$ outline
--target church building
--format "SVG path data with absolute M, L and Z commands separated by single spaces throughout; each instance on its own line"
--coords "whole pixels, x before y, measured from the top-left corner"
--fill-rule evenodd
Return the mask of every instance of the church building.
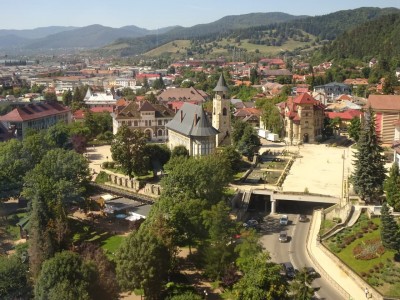
M 168 145 L 170 149 L 180 146 L 184 146 L 189 152 L 189 156 L 201 156 L 213 153 L 217 147 L 231 144 L 231 127 L 230 100 L 225 98 L 228 88 L 222 73 L 214 90 L 216 93 L 213 102 L 212 122 L 209 118 L 203 108 L 199 105 L 189 103 L 185 103 L 170 122 L 165 125 L 168 130 Z

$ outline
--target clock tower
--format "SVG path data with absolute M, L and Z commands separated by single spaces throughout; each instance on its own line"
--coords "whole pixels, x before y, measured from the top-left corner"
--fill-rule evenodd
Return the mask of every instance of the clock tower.
M 213 90 L 215 94 L 213 101 L 212 126 L 219 131 L 218 135 L 216 137 L 216 147 L 231 145 L 231 121 L 230 104 L 230 100 L 226 98 L 226 92 L 229 91 L 222 73 L 216 86 Z

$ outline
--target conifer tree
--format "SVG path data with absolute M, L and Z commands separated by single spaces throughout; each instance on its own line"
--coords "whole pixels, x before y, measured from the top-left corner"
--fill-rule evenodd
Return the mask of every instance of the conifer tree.
M 381 233 L 381 237 L 382 243 L 386 248 L 391 249 L 397 250 L 399 253 L 400 249 L 400 238 L 399 227 L 394 218 L 390 213 L 387 205 L 386 202 L 382 205 L 381 212 L 381 226 L 382 224 Z
M 399 166 L 397 162 L 394 162 L 390 170 L 389 176 L 386 180 L 384 184 L 384 188 L 386 195 L 386 200 L 389 205 L 393 207 L 395 211 L 399 211 L 400 209 L 400 177 Z
M 383 193 L 383 183 L 385 179 L 384 157 L 382 153 L 383 149 L 380 145 L 375 129 L 375 120 L 372 108 L 370 107 L 362 123 L 360 136 L 354 164 L 355 168 L 353 175 L 353 184 L 355 192 L 359 195 L 361 199 L 370 202 L 378 199 Z

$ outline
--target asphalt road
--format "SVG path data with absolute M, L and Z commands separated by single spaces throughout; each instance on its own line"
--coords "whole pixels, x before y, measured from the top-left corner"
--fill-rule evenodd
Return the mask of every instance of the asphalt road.
M 289 217 L 289 223 L 285 226 L 279 225 L 279 215 L 273 216 L 269 215 L 264 218 L 264 222 L 260 224 L 260 232 L 262 236 L 260 240 L 265 250 L 269 251 L 271 258 L 271 260 L 277 263 L 289 262 L 290 261 L 296 269 L 300 269 L 305 266 L 316 268 L 311 261 L 307 253 L 306 244 L 307 235 L 309 230 L 310 222 L 298 222 L 299 214 L 287 214 Z M 345 299 L 330 282 L 329 279 L 321 277 L 314 280 L 313 287 L 317 288 L 316 297 L 315 299 L 321 299 L 332 300 Z M 289 239 L 285 244 L 278 241 L 279 231 L 287 231 Z M 308 214 L 309 219 L 312 214 Z

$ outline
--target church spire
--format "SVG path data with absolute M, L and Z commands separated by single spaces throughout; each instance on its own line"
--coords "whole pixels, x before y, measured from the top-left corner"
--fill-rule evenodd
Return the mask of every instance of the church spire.
M 220 77 L 216 86 L 213 90 L 213 91 L 218 92 L 224 92 L 224 93 L 228 91 L 228 87 L 227 87 L 225 79 L 223 75 L 223 73 L 221 73 Z

